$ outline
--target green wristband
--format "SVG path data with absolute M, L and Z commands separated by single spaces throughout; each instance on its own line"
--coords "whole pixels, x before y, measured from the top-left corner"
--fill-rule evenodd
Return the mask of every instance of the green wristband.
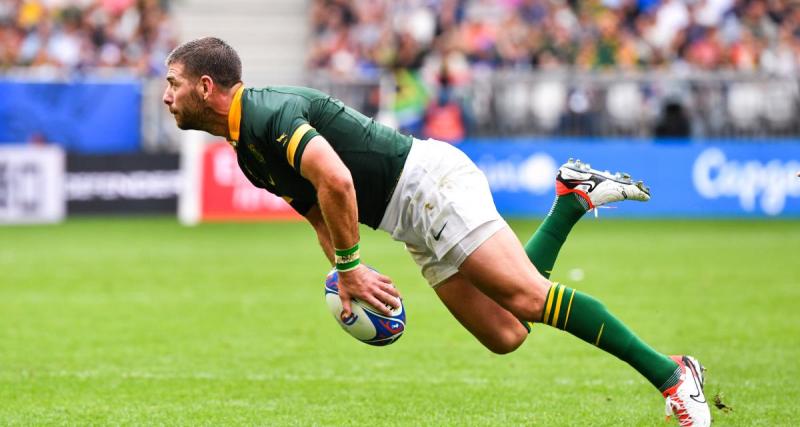
M 356 243 L 354 246 L 348 249 L 335 249 L 335 255 L 338 256 L 346 256 L 351 255 L 358 251 L 359 249 L 359 243 Z
M 336 266 L 337 271 L 342 272 L 352 271 L 353 270 L 357 268 L 361 261 L 358 258 L 348 263 L 337 263 Z
M 345 272 L 353 270 L 360 264 L 360 256 L 359 245 L 357 242 L 352 248 L 341 250 L 335 248 L 335 262 L 337 271 L 341 272 Z

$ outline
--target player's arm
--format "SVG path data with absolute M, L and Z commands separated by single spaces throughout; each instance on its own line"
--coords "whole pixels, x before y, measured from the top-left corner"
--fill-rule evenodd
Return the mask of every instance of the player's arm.
M 320 245 L 325 255 L 333 267 L 335 263 L 334 252 L 334 247 L 331 240 L 331 236 L 318 205 L 314 205 L 305 215 L 305 217 L 315 230 Z
M 316 190 L 319 209 L 330 233 L 332 242 L 335 248 L 351 248 L 359 242 L 358 217 L 355 190 L 350 172 L 332 148 L 322 136 L 318 135 L 309 141 L 302 155 L 300 172 L 302 176 L 310 181 Z
M 307 143 L 302 154 L 300 165 L 300 174 L 310 181 L 316 190 L 319 209 L 329 232 L 335 259 L 339 251 L 355 248 L 355 255 L 357 260 L 359 239 L 358 214 L 354 184 L 349 170 L 326 140 L 321 135 L 316 135 Z M 358 297 L 389 316 L 390 312 L 386 306 L 399 307 L 398 293 L 392 285 L 390 279 L 367 268 L 362 263 L 351 269 L 340 269 L 340 294 L 346 316 L 350 314 L 350 297 Z

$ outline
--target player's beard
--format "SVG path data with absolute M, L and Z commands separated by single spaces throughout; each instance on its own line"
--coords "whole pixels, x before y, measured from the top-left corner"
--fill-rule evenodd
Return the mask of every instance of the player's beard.
M 211 110 L 206 104 L 200 95 L 192 90 L 186 100 L 183 108 L 174 116 L 178 127 L 183 130 L 207 130 Z

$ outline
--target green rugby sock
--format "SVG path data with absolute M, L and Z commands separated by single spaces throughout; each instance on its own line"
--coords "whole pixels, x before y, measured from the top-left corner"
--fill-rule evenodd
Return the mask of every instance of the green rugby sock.
M 528 257 L 543 277 L 549 278 L 559 252 L 569 233 L 573 227 L 588 209 L 585 200 L 576 194 L 570 193 L 562 196 L 557 196 L 550 211 L 542 223 L 525 246 Z
M 566 287 L 555 282 L 548 293 L 541 322 L 565 331 L 612 354 L 630 365 L 662 392 L 677 383 L 680 371 L 677 364 L 670 358 L 654 350 L 639 338 L 618 319 L 608 311 L 602 303 L 590 296 Z

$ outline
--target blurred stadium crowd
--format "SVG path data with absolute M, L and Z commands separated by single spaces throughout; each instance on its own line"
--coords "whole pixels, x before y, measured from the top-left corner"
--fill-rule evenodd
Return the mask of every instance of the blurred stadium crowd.
M 760 70 L 789 76 L 797 71 L 800 54 L 800 3 L 789 0 L 406 0 L 384 1 L 360 0 L 314 0 L 311 16 L 314 38 L 309 62 L 315 67 L 327 69 L 341 76 L 370 77 L 381 67 L 424 67 L 445 60 L 454 79 L 474 68 L 549 69 L 572 67 L 583 70 L 610 69 L 635 69 Z
M 412 134 L 454 141 L 473 135 L 528 135 L 710 137 L 787 136 L 800 132 L 796 116 L 800 108 L 800 1 L 792 0 L 307 0 L 290 6 L 310 22 L 305 84 L 330 92 L 354 107 Z M 154 100 L 159 94 L 166 54 L 180 41 L 171 0 L 0 0 L 0 73 L 44 80 L 84 76 L 149 76 Z M 160 104 L 155 101 L 144 126 L 154 141 L 165 138 L 157 117 Z M 262 10 L 260 1 L 249 5 Z
M 0 0 L 0 70 L 24 66 L 26 77 L 54 77 L 79 75 L 89 71 L 94 75 L 127 73 L 142 76 L 163 76 L 164 58 L 176 44 L 177 39 L 168 9 L 168 0 Z
M 237 172 L 235 155 L 226 143 L 205 145 L 189 143 L 205 137 L 180 131 L 161 100 L 164 92 L 164 59 L 178 43 L 201 34 L 224 37 L 243 56 L 245 85 L 302 84 L 323 90 L 364 113 L 416 137 L 467 143 L 485 170 L 495 190 L 513 192 L 532 190 L 521 206 L 506 206 L 513 212 L 550 205 L 551 176 L 544 172 L 568 153 L 560 152 L 565 143 L 582 143 L 597 163 L 625 158 L 610 142 L 636 142 L 632 168 L 666 155 L 683 188 L 664 180 L 659 195 L 665 209 L 654 214 L 671 214 L 680 206 L 687 214 L 778 215 L 792 208 L 789 198 L 800 195 L 795 177 L 800 117 L 800 0 L 229 0 L 0 0 L 0 149 L 0 190 L 0 219 L 57 221 L 65 212 L 82 213 L 175 212 L 181 188 L 182 148 L 191 147 L 189 158 L 213 164 L 214 200 L 224 200 L 226 213 L 243 214 L 266 199 Z M 40 191 L 39 182 L 45 182 L 64 195 Z M 541 169 L 544 180 L 528 179 Z M 727 198 L 722 211 L 716 211 L 720 198 Z M 698 188 L 685 186 L 699 178 Z M 201 155 L 195 148 L 211 147 Z
M 760 70 L 784 76 L 796 74 L 800 60 L 800 3 L 787 0 L 381 0 L 313 0 L 311 9 L 312 41 L 308 60 L 313 68 L 328 70 L 343 78 L 372 78 L 383 68 L 438 68 L 445 61 L 452 81 L 461 81 L 471 68 L 535 69 L 545 70 L 571 67 L 583 70 L 612 69 L 637 69 Z M 178 40 L 168 12 L 168 0 L 0 0 L 0 67 L 52 67 L 70 69 L 132 67 L 140 75 L 161 74 L 163 58 Z
M 785 0 L 407 0 L 385 1 L 349 0 L 314 0 L 310 16 L 313 34 L 308 67 L 341 82 L 372 81 L 391 69 L 397 90 L 391 107 L 398 126 L 407 132 L 453 141 L 477 132 L 486 135 L 513 134 L 624 135 L 673 137 L 787 135 L 796 132 L 793 119 L 797 106 L 797 73 L 800 68 L 800 2 Z M 361 109 L 386 110 L 385 106 L 375 105 L 367 95 Z M 775 103 L 762 102 L 767 93 Z

